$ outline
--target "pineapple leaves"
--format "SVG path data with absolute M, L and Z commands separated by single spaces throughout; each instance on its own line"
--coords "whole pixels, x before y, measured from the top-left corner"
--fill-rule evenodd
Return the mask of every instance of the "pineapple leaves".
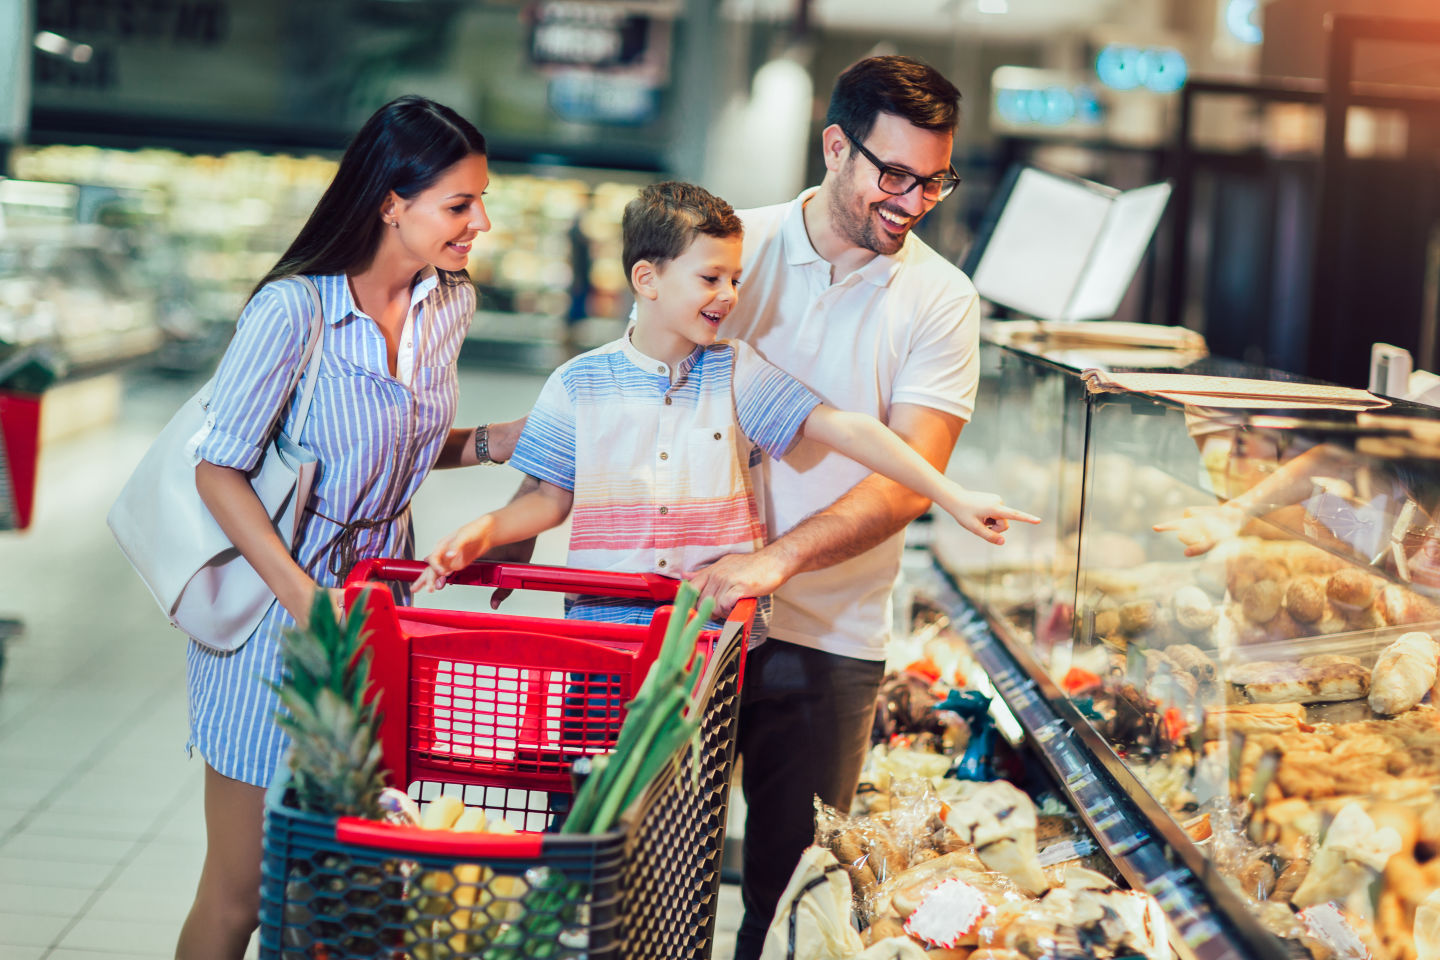
M 376 800 L 386 781 L 380 766 L 379 720 L 375 705 L 365 700 L 369 688 L 370 656 L 361 654 L 366 632 L 366 615 L 357 603 L 342 625 L 336 613 L 328 591 L 318 589 L 307 626 L 287 631 L 281 644 L 285 675 L 279 684 L 270 684 L 279 696 L 278 724 L 291 740 L 289 763 L 299 809 L 334 816 L 379 817 Z

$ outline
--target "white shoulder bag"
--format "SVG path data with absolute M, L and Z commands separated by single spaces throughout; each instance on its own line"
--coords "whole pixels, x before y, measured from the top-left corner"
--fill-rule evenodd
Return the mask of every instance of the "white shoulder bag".
M 227 652 L 242 646 L 277 598 L 232 544 L 202 500 L 196 488 L 194 446 L 205 427 L 214 376 L 179 409 L 147 451 L 106 517 L 118 544 L 173 625 L 209 648 Z M 315 388 L 324 335 L 323 310 L 316 287 L 309 277 L 300 276 L 308 291 L 313 313 L 304 350 L 270 433 L 272 437 L 258 465 L 250 472 L 250 481 L 283 543 L 293 548 L 317 466 L 317 457 L 299 444 Z M 286 406 L 303 378 L 304 386 L 290 437 L 282 429 Z

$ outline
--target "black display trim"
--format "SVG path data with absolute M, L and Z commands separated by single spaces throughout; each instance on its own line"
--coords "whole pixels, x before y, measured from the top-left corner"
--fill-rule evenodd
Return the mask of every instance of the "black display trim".
M 1193 960 L 1293 960 L 1298 955 L 1261 925 L 1244 900 L 1235 892 L 1174 820 L 1149 794 L 1110 746 L 1074 706 L 1001 620 L 984 616 L 937 561 L 918 586 L 933 591 L 932 600 L 951 617 L 952 623 L 965 637 L 974 656 L 1069 797 L 1104 853 L 1131 886 L 1154 895 Z

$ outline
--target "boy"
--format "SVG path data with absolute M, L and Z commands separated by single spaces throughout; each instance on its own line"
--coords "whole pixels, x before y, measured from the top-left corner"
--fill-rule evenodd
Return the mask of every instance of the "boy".
M 495 546 L 522 540 L 559 525 L 573 511 L 569 563 L 575 567 L 684 576 L 727 554 L 753 551 L 767 542 L 754 466 L 761 451 L 782 459 L 799 436 L 819 442 L 933 500 L 974 534 L 999 545 L 1010 520 L 1037 523 L 1039 518 L 1004 506 L 997 495 L 966 490 L 946 478 L 878 420 L 825 405 L 802 384 L 764 361 L 743 342 L 717 340 L 717 329 L 738 300 L 743 226 L 729 205 L 695 185 L 669 182 L 649 186 L 625 208 L 623 219 L 624 263 L 636 300 L 635 323 L 623 338 L 567 362 L 550 376 L 516 446 L 511 464 L 540 481 L 539 488 L 460 528 L 434 548 L 416 589 L 437 589 L 453 573 Z M 654 606 L 643 601 L 579 598 L 567 607 L 567 617 L 648 624 Z M 762 597 L 750 643 L 763 639 L 769 600 Z

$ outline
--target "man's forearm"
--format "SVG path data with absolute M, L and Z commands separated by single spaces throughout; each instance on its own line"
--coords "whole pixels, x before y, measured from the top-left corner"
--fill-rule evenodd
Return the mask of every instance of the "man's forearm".
M 830 506 L 812 515 L 764 548 L 783 563 L 788 578 L 801 573 L 825 568 L 857 556 L 884 542 L 926 511 L 930 501 L 887 479 L 871 475 Z

